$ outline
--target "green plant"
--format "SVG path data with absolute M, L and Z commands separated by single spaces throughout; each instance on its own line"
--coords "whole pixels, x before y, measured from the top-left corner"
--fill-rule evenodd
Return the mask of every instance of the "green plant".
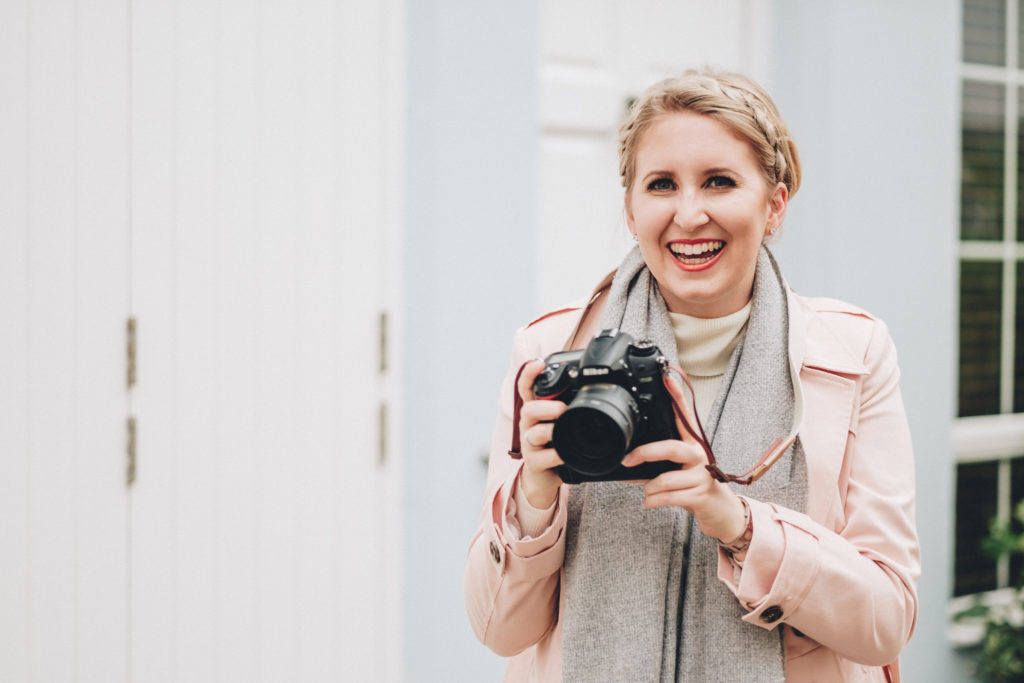
M 1000 683 L 1024 682 L 1024 575 L 1017 577 L 1007 601 L 977 601 L 971 607 L 956 614 L 954 618 L 959 621 L 981 621 L 985 627 L 977 651 L 978 674 L 987 680 Z M 984 551 L 998 561 L 1002 557 L 1024 556 L 1024 532 L 1017 532 L 1013 523 L 994 520 L 990 523 L 989 535 L 981 544 Z M 1016 507 L 1014 516 L 1017 522 L 1017 528 L 1024 528 L 1024 501 Z

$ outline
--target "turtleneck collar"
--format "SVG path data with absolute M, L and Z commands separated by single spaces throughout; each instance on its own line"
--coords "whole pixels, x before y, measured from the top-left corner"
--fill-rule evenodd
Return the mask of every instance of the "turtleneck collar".
M 707 319 L 690 316 L 685 314 L 668 312 L 676 339 L 680 365 L 690 377 L 716 377 L 724 373 L 733 352 L 741 337 L 750 315 L 752 305 L 749 301 L 741 310 L 723 317 Z

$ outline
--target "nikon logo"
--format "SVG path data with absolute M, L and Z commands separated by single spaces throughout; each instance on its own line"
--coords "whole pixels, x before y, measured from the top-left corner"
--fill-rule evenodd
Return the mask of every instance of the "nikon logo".
M 584 376 L 596 376 L 605 375 L 609 374 L 609 368 L 595 368 L 589 367 L 581 369 Z

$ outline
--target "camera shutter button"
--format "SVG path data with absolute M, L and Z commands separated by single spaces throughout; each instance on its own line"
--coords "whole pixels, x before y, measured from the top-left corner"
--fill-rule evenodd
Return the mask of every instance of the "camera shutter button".
M 646 340 L 641 340 L 631 344 L 631 349 L 634 354 L 638 356 L 647 356 L 654 355 L 657 351 L 657 347 L 653 342 Z

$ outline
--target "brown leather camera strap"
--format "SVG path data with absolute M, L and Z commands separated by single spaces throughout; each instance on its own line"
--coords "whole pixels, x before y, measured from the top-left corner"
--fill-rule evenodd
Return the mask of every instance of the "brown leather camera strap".
M 708 462 L 705 467 L 715 479 L 723 483 L 736 483 L 742 485 L 749 485 L 758 480 L 773 465 L 779 460 L 792 441 L 778 438 L 771 443 L 766 451 L 754 465 L 742 474 L 734 475 L 726 473 L 719 467 L 698 415 L 694 411 L 694 417 L 696 424 L 696 429 L 692 427 L 674 396 L 672 396 L 672 405 L 674 413 L 687 432 L 695 439 L 705 452 Z M 684 371 L 679 366 L 667 366 L 663 380 L 666 384 L 669 380 L 668 375 L 669 371 L 677 373 L 683 381 L 690 392 L 692 398 L 696 396 L 692 384 Z

